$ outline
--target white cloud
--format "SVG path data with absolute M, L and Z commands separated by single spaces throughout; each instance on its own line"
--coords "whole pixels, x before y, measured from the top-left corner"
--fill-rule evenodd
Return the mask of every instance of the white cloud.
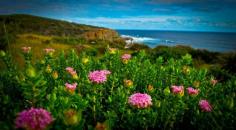
M 117 29 L 166 29 L 171 30 L 186 29 L 206 27 L 209 27 L 216 28 L 220 26 L 223 27 L 231 26 L 229 27 L 235 27 L 235 23 L 228 24 L 221 21 L 211 21 L 203 17 L 191 16 L 185 17 L 187 16 L 141 16 L 137 17 L 132 17 L 112 18 L 106 17 L 86 18 L 72 18 L 68 20 L 79 23 L 92 25 L 105 27 Z
M 155 16 L 157 17 L 149 16 L 151 17 L 143 16 L 139 17 L 141 16 L 137 17 L 132 17 L 116 18 L 101 17 L 91 18 L 75 18 L 71 19 L 72 21 L 79 22 L 86 22 L 88 23 L 93 22 L 104 23 L 102 22 L 111 23 L 133 23 L 131 22 L 138 23 L 142 23 L 151 22 L 162 23 L 167 22 L 168 19 L 183 19 L 183 17 L 177 16 Z

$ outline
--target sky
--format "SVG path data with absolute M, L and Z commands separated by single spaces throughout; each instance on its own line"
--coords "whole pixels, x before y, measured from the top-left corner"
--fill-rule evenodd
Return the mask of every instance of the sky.
M 110 28 L 115 29 L 129 29 L 152 30 L 166 30 L 189 31 L 205 31 L 228 32 L 236 32 L 236 0 L 0 0 L 0 14 L 29 14 L 64 20 L 67 21 Z

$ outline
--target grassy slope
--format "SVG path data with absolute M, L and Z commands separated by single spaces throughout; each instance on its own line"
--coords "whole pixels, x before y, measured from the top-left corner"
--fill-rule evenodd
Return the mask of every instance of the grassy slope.
M 12 55 L 14 60 L 18 63 L 19 63 L 21 69 L 23 67 L 24 61 L 22 57 L 21 48 L 25 46 L 29 46 L 32 47 L 32 51 L 34 52 L 32 57 L 34 62 L 36 61 L 44 56 L 44 51 L 42 51 L 46 48 L 52 48 L 56 50 L 56 54 L 60 53 L 61 51 L 65 51 L 65 53 L 69 52 L 72 49 L 77 50 L 75 51 L 79 54 L 82 52 L 84 52 L 88 54 L 89 55 L 94 55 L 98 56 L 102 54 L 104 52 L 108 45 L 108 43 L 100 41 L 99 44 L 94 44 L 81 42 L 77 42 L 75 45 L 73 41 L 65 41 L 66 38 L 62 38 L 59 41 L 57 36 L 46 36 L 35 34 L 18 34 L 14 42 L 9 45 L 9 49 L 8 50 Z M 132 50 L 122 50 L 122 52 L 129 52 Z M 1 64 L 0 67 L 1 69 Z
M 99 29 L 98 27 L 80 24 L 72 23 L 64 21 L 58 20 L 29 15 L 16 14 L 14 15 L 0 15 L 0 21 L 1 29 L 3 24 L 4 22 L 7 27 L 7 31 L 10 33 L 17 33 L 15 34 L 24 33 L 32 33 L 46 35 L 53 35 L 64 36 L 62 35 L 69 36 L 76 36 L 80 35 L 85 32 L 97 29 Z M 0 34 L 4 34 L 3 29 L 0 30 Z
M 77 44 L 80 42 L 86 43 L 87 42 L 101 40 L 111 42 L 116 41 L 123 42 L 116 31 L 106 28 L 97 27 L 88 25 L 73 23 L 65 21 L 35 16 L 29 15 L 17 14 L 13 14 L 15 15 L 0 15 L 0 49 L 5 49 L 8 43 L 14 43 L 17 38 L 17 35 L 22 34 L 34 34 L 46 36 L 53 36 L 57 37 L 57 41 L 68 44 Z M 56 37 L 54 40 L 55 41 Z
M 112 37 L 117 37 L 118 35 L 116 32 L 110 29 L 81 24 L 73 23 L 64 21 L 41 17 L 29 15 L 19 14 L 15 14 L 13 15 L 0 15 L 0 49 L 5 49 L 11 52 L 15 60 L 22 64 L 20 53 L 21 51 L 21 47 L 26 46 L 31 46 L 34 53 L 33 59 L 37 59 L 42 56 L 44 48 L 53 48 L 59 52 L 63 50 L 67 51 L 71 49 L 77 50 L 78 52 L 85 51 L 93 53 L 96 53 L 96 51 L 103 51 L 108 44 L 112 44 L 116 47 L 123 47 L 124 43 L 125 42 L 118 38 L 113 42 L 111 41 Z M 97 43 L 95 44 L 90 44 L 91 39 Z M 116 45 L 116 42 L 121 43 Z
M 23 65 L 23 60 L 21 54 L 21 47 L 26 46 L 31 46 L 34 53 L 33 58 L 34 60 L 38 59 L 42 57 L 44 53 L 43 50 L 45 48 L 53 48 L 58 51 L 55 52 L 58 52 L 64 50 L 68 50 L 74 47 L 74 46 L 66 44 L 54 43 L 48 43 L 50 44 L 43 42 L 46 40 L 50 40 L 53 38 L 49 36 L 36 35 L 34 34 L 22 34 L 24 35 L 19 35 L 14 43 L 10 44 L 10 51 L 12 54 L 15 60 L 22 65 Z M 30 37 L 32 38 L 29 38 Z

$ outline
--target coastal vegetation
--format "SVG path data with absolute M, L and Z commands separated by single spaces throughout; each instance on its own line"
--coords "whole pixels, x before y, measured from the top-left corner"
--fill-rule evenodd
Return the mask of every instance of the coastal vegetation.
M 235 129 L 236 117 L 235 113 L 236 109 L 235 105 L 236 79 L 236 52 L 213 52 L 206 50 L 194 49 L 190 47 L 178 45 L 173 47 L 165 46 L 158 46 L 154 48 L 150 48 L 143 44 L 134 43 L 130 48 L 124 48 L 126 44 L 124 39 L 120 38 L 117 32 L 109 29 L 73 23 L 28 15 L 5 15 L 0 17 L 0 73 L 0 121 L 0 125 L 2 130 L 19 129 L 24 129 L 29 130 L 56 129 L 60 130 L 69 129 L 109 130 L 110 129 L 231 129 Z

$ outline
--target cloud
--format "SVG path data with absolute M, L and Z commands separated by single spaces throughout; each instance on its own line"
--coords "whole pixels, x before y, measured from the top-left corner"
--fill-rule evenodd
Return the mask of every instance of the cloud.
M 222 6 L 212 5 L 207 5 L 205 6 L 201 6 L 193 7 L 192 9 L 193 11 L 202 12 L 217 12 L 222 10 L 224 8 Z
M 148 3 L 157 4 L 176 4 L 191 3 L 236 3 L 236 1 L 234 0 L 149 0 Z
M 152 5 L 159 6 L 157 5 L 168 6 L 171 8 L 174 7 L 178 7 L 188 9 L 197 12 L 215 12 L 220 11 L 224 9 L 230 8 L 235 9 L 236 7 L 236 0 L 150 0 L 146 2 L 147 4 Z
M 114 2 L 122 3 L 126 3 L 130 1 L 131 0 L 114 0 Z
M 89 18 L 77 18 L 71 19 L 71 21 L 79 23 L 87 24 L 91 24 L 97 26 L 101 26 L 105 27 L 114 28 L 142 29 L 169 29 L 169 30 L 178 28 L 179 29 L 189 29 L 198 27 L 225 28 L 229 28 L 236 29 L 236 20 L 234 21 L 212 21 L 206 18 L 202 17 L 194 17 L 174 16 L 148 16 L 150 17 L 145 16 L 141 16 L 139 17 L 134 17 L 114 18 L 103 17 Z
M 149 0 L 148 3 L 155 4 L 175 4 L 190 3 L 197 3 L 205 0 Z
M 152 11 L 159 14 L 163 14 L 168 15 L 166 14 L 171 15 L 175 15 L 175 14 L 183 12 L 183 8 L 172 6 L 166 6 L 168 7 L 164 6 L 158 6 L 154 8 L 153 7 Z
M 151 16 L 151 17 L 144 16 L 140 16 L 138 17 L 132 17 L 116 18 L 101 17 L 91 18 L 73 18 L 72 20 L 76 21 L 77 22 L 94 22 L 101 23 L 105 22 L 112 23 L 134 23 L 132 22 L 139 23 L 145 23 L 152 22 L 159 23 L 163 23 L 167 21 L 167 19 L 173 18 L 177 19 L 182 17 L 174 16 L 159 16 L 155 17 Z
M 19 3 L 19 0 L 10 0 L 6 1 L 0 0 L 0 14 L 9 13 L 26 13 L 36 15 L 49 17 L 54 18 L 67 20 L 68 21 L 107 27 L 114 28 L 148 28 L 152 29 L 165 28 L 171 29 L 180 28 L 205 27 L 226 28 L 236 28 L 236 17 L 233 16 L 236 12 L 236 0 L 66 0 L 68 1 L 60 0 L 21 0 Z

